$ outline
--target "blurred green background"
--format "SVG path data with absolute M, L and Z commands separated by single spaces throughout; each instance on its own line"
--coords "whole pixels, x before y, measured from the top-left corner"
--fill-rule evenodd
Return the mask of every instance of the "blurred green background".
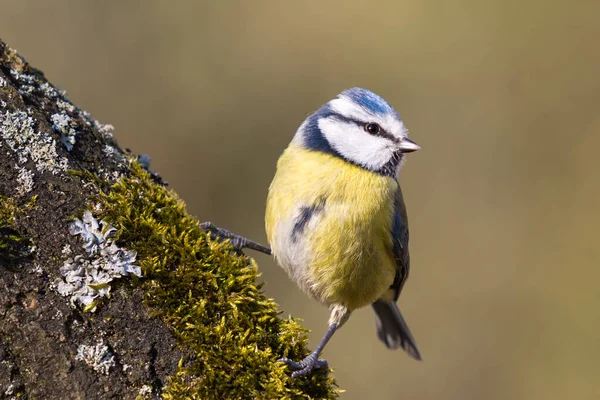
M 359 310 L 329 344 L 325 352 L 346 399 L 591 399 L 600 397 L 599 237 L 600 57 L 599 1 L 355 1 L 222 1 L 204 2 L 114 1 L 38 1 L 4 0 L 0 6 L 0 36 L 68 93 L 70 98 L 104 123 L 113 123 L 120 146 L 151 155 L 154 165 L 198 217 L 264 242 L 264 202 L 277 159 L 306 115 L 347 87 L 364 86 L 383 96 L 400 112 L 422 150 L 411 155 L 401 174 L 411 225 L 412 271 L 400 302 L 425 360 L 419 364 L 400 352 L 389 352 L 375 337 L 374 318 L 370 309 Z M 270 258 L 256 254 L 268 294 L 276 299 L 285 313 L 305 319 L 313 347 L 326 329 L 327 310 L 304 296 Z

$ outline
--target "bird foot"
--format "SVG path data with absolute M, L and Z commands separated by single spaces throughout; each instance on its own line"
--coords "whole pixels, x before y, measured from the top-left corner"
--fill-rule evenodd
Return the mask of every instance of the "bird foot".
M 328 364 L 326 360 L 317 358 L 317 354 L 313 353 L 308 356 L 301 362 L 297 362 L 287 358 L 282 358 L 277 361 L 285 363 L 288 367 L 294 371 L 291 376 L 292 378 L 296 378 L 305 376 L 309 375 L 316 369 L 324 368 L 328 368 Z
M 201 229 L 205 230 L 213 240 L 215 239 L 223 241 L 229 239 L 232 246 L 237 253 L 243 254 L 242 249 L 247 248 L 252 249 L 266 254 L 271 256 L 271 249 L 258 243 L 239 235 L 233 233 L 223 228 L 216 227 L 215 225 L 210 222 L 204 222 L 200 224 Z

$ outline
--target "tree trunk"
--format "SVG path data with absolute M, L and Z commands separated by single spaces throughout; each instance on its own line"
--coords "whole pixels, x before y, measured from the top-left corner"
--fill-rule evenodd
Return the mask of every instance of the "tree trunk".
M 301 359 L 307 354 L 305 330 L 294 320 L 279 319 L 275 302 L 265 297 L 256 281 L 256 266 L 251 259 L 234 254 L 228 244 L 210 240 L 174 193 L 167 190 L 159 175 L 150 171 L 145 157 L 138 163 L 131 155 L 122 151 L 112 137 L 112 126 L 103 125 L 68 100 L 65 93 L 54 86 L 0 40 L 0 398 L 39 399 L 234 398 L 337 397 L 336 385 L 324 370 L 311 377 L 293 380 L 277 359 L 286 356 Z

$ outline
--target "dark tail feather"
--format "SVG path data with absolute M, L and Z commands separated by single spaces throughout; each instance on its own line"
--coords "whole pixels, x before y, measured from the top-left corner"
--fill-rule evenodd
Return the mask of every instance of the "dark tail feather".
M 409 355 L 418 360 L 422 359 L 409 329 L 395 301 L 376 300 L 372 305 L 376 315 L 377 333 L 380 340 L 382 340 L 389 349 L 396 349 L 401 346 Z

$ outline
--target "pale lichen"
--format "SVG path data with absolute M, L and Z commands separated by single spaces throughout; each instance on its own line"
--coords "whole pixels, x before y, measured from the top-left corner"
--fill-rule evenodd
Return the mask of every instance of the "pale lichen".
M 11 68 L 10 72 L 13 77 L 13 78 L 22 83 L 34 84 L 36 81 L 35 75 L 25 74 L 15 68 Z
M 53 87 L 50 83 L 46 82 L 40 84 L 39 87 L 38 87 L 40 91 L 46 98 L 51 99 L 58 97 L 59 93 L 57 89 Z
M 76 360 L 83 361 L 97 372 L 107 375 L 110 371 L 116 365 L 115 358 L 108 346 L 101 342 L 100 342 L 95 345 L 80 345 L 77 350 Z
M 81 113 L 85 120 L 87 125 L 95 127 L 98 131 L 100 133 L 106 138 L 113 138 L 114 126 L 110 124 L 103 124 L 98 121 L 94 118 L 92 116 L 89 112 L 82 110 Z
M 61 251 L 62 254 L 66 256 L 70 256 L 72 253 L 71 246 L 69 244 L 65 244 L 65 245 Z
M 74 113 L 79 109 L 68 100 L 66 91 L 58 89 L 47 82 L 42 82 L 37 88 L 40 93 L 46 98 L 53 101 L 58 107 L 60 111 Z M 42 101 L 41 107 L 44 108 L 44 102 Z
M 71 102 L 62 100 L 63 99 L 58 99 L 57 98 L 56 103 L 59 109 L 63 111 L 74 113 L 78 110 L 76 106 L 74 106 Z
M 60 113 L 52 114 L 51 119 L 53 123 L 52 128 L 61 135 L 61 142 L 66 146 L 67 151 L 71 151 L 76 141 L 76 136 L 78 132 L 75 128 L 77 127 L 77 124 L 67 113 L 64 112 Z
M 0 136 L 17 156 L 19 164 L 23 164 L 29 161 L 34 161 L 36 168 L 39 172 L 49 171 L 54 174 L 65 172 L 68 168 L 68 162 L 66 158 L 58 156 L 56 148 L 56 143 L 53 138 L 42 132 L 35 132 L 35 122 L 33 118 L 25 112 L 21 111 L 12 112 L 8 111 L 0 114 Z
M 17 181 L 18 185 L 16 189 L 18 195 L 22 196 L 32 191 L 34 184 L 34 179 L 35 174 L 27 168 L 16 166 L 19 172 L 17 176 Z
M 7 388 L 4 393 L 6 396 L 10 396 L 14 394 L 14 390 L 15 390 L 14 384 L 11 383 Z
M 40 264 L 34 264 L 33 268 L 29 271 L 29 272 L 38 276 L 42 276 L 44 273 L 44 272 Z
M 80 235 L 84 243 L 83 247 L 86 251 L 85 255 L 77 255 L 68 258 L 60 269 L 63 278 L 58 278 L 55 282 L 55 287 L 61 295 L 70 297 L 71 304 L 83 306 L 86 311 L 95 311 L 98 299 L 109 296 L 111 288 L 110 284 L 113 280 L 132 275 L 141 276 L 141 270 L 139 266 L 133 264 L 136 258 L 136 252 L 126 250 L 117 246 L 112 240 L 116 232 L 115 228 L 102 221 L 98 222 L 89 211 L 85 211 L 82 221 L 76 218 L 70 225 L 69 230 L 72 235 Z M 67 251 L 63 249 L 63 254 L 71 254 Z
M 139 398 L 143 398 L 144 399 L 149 398 L 149 397 L 152 393 L 152 387 L 149 385 L 144 385 L 139 389 L 138 394 Z
M 113 125 L 109 124 L 102 124 L 96 120 L 94 120 L 94 125 L 98 130 L 101 134 L 108 138 L 109 138 L 113 137 L 114 127 Z
M 36 77 L 33 75 L 23 73 L 15 68 L 11 68 L 10 72 L 14 79 L 20 82 L 21 84 L 18 89 L 19 94 L 30 94 L 34 93 L 35 89 L 35 85 L 37 85 L 36 81 Z
M 116 151 L 115 147 L 112 146 L 107 144 L 103 147 L 103 151 L 107 156 L 111 156 L 116 153 L 114 152 Z
M 18 92 L 22 95 L 31 95 L 35 93 L 40 93 L 44 97 L 54 102 L 60 111 L 74 113 L 80 110 L 68 100 L 66 91 L 57 88 L 47 82 L 44 82 L 35 75 L 25 73 L 16 68 L 11 68 L 10 73 L 15 80 L 19 83 L 18 88 Z M 40 104 L 42 108 L 45 108 L 45 102 L 42 100 Z M 4 79 L 4 86 L 6 86 L 6 82 Z

